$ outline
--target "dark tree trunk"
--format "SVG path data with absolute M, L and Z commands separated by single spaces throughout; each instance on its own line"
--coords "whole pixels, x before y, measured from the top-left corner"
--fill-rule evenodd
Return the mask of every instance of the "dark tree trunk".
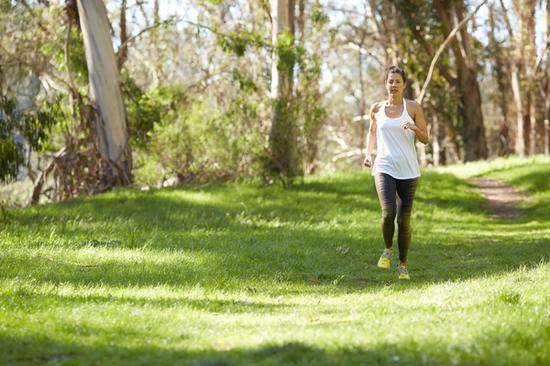
M 292 45 L 279 47 L 285 33 L 294 38 L 294 12 L 295 4 L 294 0 L 272 0 L 271 6 L 272 24 L 272 41 L 274 46 L 272 64 L 272 76 L 271 91 L 273 100 L 272 123 L 269 139 L 271 154 L 272 170 L 279 175 L 284 184 L 291 184 L 294 178 L 303 175 L 298 152 L 296 130 L 293 113 L 293 86 L 294 62 L 293 57 L 281 57 L 280 52 L 293 52 L 289 49 Z
M 494 74 L 498 87 L 498 104 L 502 114 L 502 118 L 499 130 L 499 141 L 500 145 L 498 153 L 499 156 L 508 155 L 511 150 L 509 144 L 509 123 L 508 119 L 509 115 L 508 102 L 509 104 L 510 87 L 508 81 L 508 76 L 505 69 L 505 62 L 503 59 L 503 54 L 502 49 L 495 37 L 497 31 L 495 23 L 494 10 L 494 5 L 489 5 L 489 16 L 490 28 L 488 33 L 489 37 L 489 43 L 490 51 L 494 58 Z
M 460 96 L 460 104 L 459 111 L 463 120 L 464 158 L 465 162 L 487 158 L 487 148 L 481 103 L 481 95 L 475 72 L 475 61 L 471 49 L 469 37 L 467 32 L 461 32 L 461 38 L 456 37 L 451 43 L 454 57 L 455 56 L 458 72 L 458 77 L 456 85 Z M 439 15 L 446 34 L 452 32 L 453 26 L 451 21 L 453 12 L 456 12 L 457 20 L 461 21 L 463 17 L 462 13 L 465 5 L 461 2 L 455 4 L 455 8 L 450 8 L 441 0 L 435 0 L 434 5 Z
M 550 1 L 547 1 L 546 12 L 547 21 L 546 40 L 546 52 L 547 56 L 546 61 L 546 93 L 545 97 L 544 120 L 544 127 L 543 150 L 545 155 L 548 156 L 550 152 Z
M 120 73 L 127 59 L 128 52 L 126 43 L 128 39 L 126 20 L 127 0 L 122 0 L 121 4 L 120 19 L 119 27 L 120 29 L 120 41 L 121 47 L 118 53 L 117 63 L 117 67 Z
M 478 82 L 474 73 L 470 69 L 466 68 L 461 71 L 458 76 L 461 93 L 460 97 L 461 101 L 459 108 L 464 120 L 464 124 L 462 132 L 464 143 L 464 162 L 487 158 L 487 148 L 485 136 L 485 129 L 483 123 L 483 117 L 481 107 L 481 96 Z

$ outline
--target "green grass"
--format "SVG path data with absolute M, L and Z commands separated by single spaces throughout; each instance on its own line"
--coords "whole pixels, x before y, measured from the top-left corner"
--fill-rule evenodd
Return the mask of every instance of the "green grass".
M 413 241 L 409 258 L 412 281 L 398 282 L 394 267 L 387 273 L 374 267 L 383 246 L 379 230 L 379 206 L 371 178 L 367 172 L 309 179 L 292 189 L 235 184 L 142 191 L 121 189 L 100 196 L 7 211 L 0 234 L 0 364 L 27 365 L 502 365 L 550 365 L 550 263 L 549 163 L 523 160 L 503 169 L 482 168 L 532 193 L 532 198 L 523 205 L 524 217 L 515 221 L 490 219 L 485 201 L 471 190 L 468 183 L 449 172 L 425 171 L 418 189 L 413 216 Z
M 471 162 L 449 166 L 439 167 L 433 170 L 442 173 L 451 173 L 462 178 L 467 178 L 484 175 L 490 175 L 500 171 L 504 172 L 507 171 L 514 172 L 518 168 L 524 168 L 531 165 L 542 166 L 550 164 L 550 157 L 541 155 L 536 155 L 526 158 L 522 158 L 515 156 L 501 158 L 497 158 L 489 160 Z

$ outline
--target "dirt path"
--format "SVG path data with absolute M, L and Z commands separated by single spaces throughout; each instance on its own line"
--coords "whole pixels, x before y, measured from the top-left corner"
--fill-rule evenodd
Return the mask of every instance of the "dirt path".
M 518 205 L 529 197 L 527 193 L 521 192 L 497 179 L 485 177 L 475 177 L 468 180 L 471 183 L 475 185 L 475 190 L 480 193 L 489 201 L 489 205 L 491 209 L 492 217 L 496 218 L 515 219 L 521 217 L 521 210 Z

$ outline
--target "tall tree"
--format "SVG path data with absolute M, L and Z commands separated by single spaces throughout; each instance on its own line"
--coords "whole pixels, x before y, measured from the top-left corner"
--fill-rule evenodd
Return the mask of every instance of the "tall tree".
M 120 43 L 121 45 L 118 51 L 117 56 L 117 65 L 119 73 L 121 71 L 128 56 L 128 45 L 127 47 L 128 36 L 126 20 L 127 6 L 127 0 L 122 0 L 120 10 L 119 30 L 120 32 Z
M 523 102 L 524 144 L 526 150 L 531 155 L 535 153 L 536 141 L 536 119 L 535 112 L 536 100 L 535 61 L 536 63 L 535 22 L 536 0 L 514 0 L 513 3 L 515 11 L 518 16 L 519 28 L 519 42 L 516 43 L 516 50 L 523 72 L 523 82 L 519 84 L 522 87 L 524 96 Z
M 515 152 L 520 156 L 524 156 L 527 152 L 527 146 L 526 142 L 527 136 L 525 132 L 524 107 L 525 102 L 524 89 L 520 85 L 525 84 L 524 77 L 524 70 L 522 66 L 523 60 L 523 44 L 521 38 L 521 31 L 519 37 L 515 35 L 511 23 L 506 6 L 502 0 L 500 0 L 500 4 L 508 35 L 512 43 L 512 54 L 510 58 L 510 71 L 511 85 L 516 113 L 516 127 Z
M 494 61 L 493 73 L 498 86 L 497 95 L 498 105 L 502 114 L 502 119 L 500 123 L 499 135 L 500 145 L 498 153 L 500 155 L 506 155 L 510 152 L 509 139 L 509 124 L 508 120 L 509 110 L 509 102 L 508 100 L 510 93 L 506 63 L 501 45 L 497 40 L 495 35 L 497 31 L 494 6 L 492 3 L 489 7 L 489 22 L 490 28 L 488 29 L 489 45 L 489 49 Z
M 326 108 L 323 102 L 323 96 L 320 85 L 322 57 L 322 42 L 326 34 L 325 30 L 329 20 L 319 0 L 308 1 L 304 0 L 298 0 L 298 15 L 296 20 L 297 30 L 297 45 L 300 49 L 298 65 L 299 63 L 296 92 L 296 110 L 297 118 L 295 118 L 299 132 L 299 146 L 306 174 L 314 174 L 319 167 L 318 153 L 321 136 L 326 119 Z
M 459 107 L 460 113 L 463 117 L 464 124 L 462 132 L 464 140 L 464 160 L 469 161 L 488 158 L 487 149 L 481 104 L 481 95 L 479 85 L 477 80 L 476 61 L 472 48 L 472 42 L 466 28 L 463 28 L 459 33 L 459 35 L 451 41 L 451 50 L 456 61 L 457 73 L 457 87 L 460 93 L 460 100 Z M 463 19 L 466 8 L 464 2 L 461 0 L 448 5 L 442 0 L 434 0 L 434 6 L 440 18 L 442 26 L 447 35 L 453 30 L 453 18 L 459 22 Z
M 110 27 L 105 6 L 102 0 L 77 0 L 79 18 L 84 40 L 85 50 L 90 82 L 90 99 L 95 112 L 92 124 L 94 137 L 100 154 L 105 163 L 102 179 L 105 186 L 129 185 L 132 181 L 132 161 L 128 138 L 126 112 L 120 91 L 119 78 L 111 37 Z
M 477 62 L 472 40 L 465 27 L 450 41 L 452 57 L 446 57 L 442 62 L 438 62 L 435 66 L 440 76 L 452 86 L 458 96 L 458 101 L 452 101 L 451 105 L 457 105 L 460 122 L 456 132 L 462 137 L 464 148 L 463 161 L 482 159 L 487 158 L 487 150 L 481 103 L 481 94 L 477 78 Z M 455 25 L 463 20 L 466 8 L 463 0 L 449 2 L 441 0 L 435 0 L 431 5 L 420 1 L 393 0 L 400 15 L 404 20 L 409 34 L 432 60 L 436 55 L 437 42 L 442 42 L 445 37 L 450 34 Z M 408 66 L 418 70 L 426 69 L 422 62 L 417 64 L 422 57 L 411 52 L 417 52 L 413 49 L 409 51 L 412 62 Z
M 547 21 L 546 38 L 546 86 L 544 124 L 544 154 L 549 156 L 550 150 L 550 1 L 547 1 L 546 12 Z
M 293 115 L 293 77 L 296 58 L 294 42 L 295 0 L 271 0 L 272 42 L 271 95 L 273 102 L 272 116 L 271 120 L 272 124 L 269 138 L 272 162 L 275 172 L 279 174 L 285 184 L 290 184 L 294 178 L 303 175 L 298 152 L 296 130 Z

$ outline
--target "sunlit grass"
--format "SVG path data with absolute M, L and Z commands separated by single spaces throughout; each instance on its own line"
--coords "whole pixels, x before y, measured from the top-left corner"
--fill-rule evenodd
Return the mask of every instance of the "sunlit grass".
M 522 167 L 534 165 L 540 166 L 541 165 L 550 164 L 550 157 L 541 155 L 525 158 L 521 158 L 516 156 L 471 162 L 467 163 L 435 168 L 435 171 L 443 173 L 451 173 L 463 178 L 469 178 L 475 176 L 485 175 L 500 171 L 504 172 L 508 170 L 512 172 L 518 167 Z
M 413 240 L 410 256 L 411 282 L 399 282 L 394 269 L 385 273 L 374 266 L 383 246 L 379 228 L 379 206 L 369 172 L 310 178 L 291 189 L 235 184 L 142 191 L 120 189 L 100 196 L 10 211 L 0 232 L 0 364 L 227 365 L 398 365 L 549 365 L 550 354 L 546 346 L 550 341 L 550 207 L 547 203 L 550 171 L 544 159 L 522 163 L 519 159 L 509 168 L 485 166 L 471 169 L 469 175 L 482 170 L 510 182 L 531 193 L 533 198 L 523 205 L 524 216 L 516 221 L 490 219 L 485 201 L 470 189 L 469 184 L 449 173 L 425 171 L 418 189 L 413 218 Z

